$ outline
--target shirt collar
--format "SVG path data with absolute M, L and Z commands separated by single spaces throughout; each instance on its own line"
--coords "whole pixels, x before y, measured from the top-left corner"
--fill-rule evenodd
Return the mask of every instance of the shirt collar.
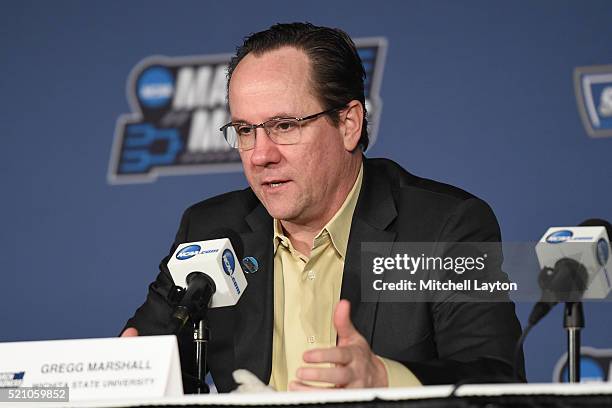
M 333 245 L 342 258 L 345 258 L 348 244 L 353 215 L 355 210 L 361 188 L 363 177 L 363 162 L 362 162 L 358 176 L 352 188 L 341 207 L 327 224 L 323 228 L 315 238 L 315 247 L 318 239 L 327 233 L 330 237 Z M 274 219 L 274 254 L 281 242 L 286 246 L 289 246 L 289 240 L 285 235 L 279 220 Z

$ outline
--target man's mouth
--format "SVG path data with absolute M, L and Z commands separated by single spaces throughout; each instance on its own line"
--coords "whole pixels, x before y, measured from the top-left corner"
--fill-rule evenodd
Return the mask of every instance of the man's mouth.
M 288 180 L 272 180 L 274 181 L 263 182 L 264 186 L 271 188 L 277 188 L 282 186 L 288 182 Z

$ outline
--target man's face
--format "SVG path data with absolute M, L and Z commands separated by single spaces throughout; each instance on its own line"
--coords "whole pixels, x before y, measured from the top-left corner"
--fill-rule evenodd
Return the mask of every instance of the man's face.
M 255 148 L 240 153 L 247 180 L 257 196 L 264 205 L 272 217 L 297 224 L 321 227 L 332 216 L 342 203 L 354 180 L 349 177 L 351 154 L 345 147 L 343 140 L 344 126 L 334 127 L 326 115 L 306 122 L 301 129 L 301 140 L 295 145 L 277 145 L 269 138 L 264 129 L 257 129 Z M 304 52 L 289 46 L 257 56 L 249 53 L 238 65 L 233 73 L 229 88 L 229 102 L 232 120 L 254 124 L 258 124 L 276 117 L 303 117 L 317 113 L 325 109 L 318 101 L 311 90 L 309 59 Z

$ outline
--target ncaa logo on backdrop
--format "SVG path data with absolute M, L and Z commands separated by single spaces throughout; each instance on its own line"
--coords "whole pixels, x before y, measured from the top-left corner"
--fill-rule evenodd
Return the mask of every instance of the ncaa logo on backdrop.
M 612 65 L 603 65 L 599 66 L 579 67 L 575 69 L 574 76 L 574 84 L 578 107 L 584 127 L 589 136 L 594 137 L 612 137 Z
M 197 174 L 227 171 L 241 171 L 239 153 L 227 144 L 218 128 L 231 120 L 226 105 L 226 70 L 232 54 L 205 56 L 179 57 L 154 56 L 146 58 L 137 64 L 129 75 L 126 92 L 132 113 L 121 115 L 117 120 L 107 179 L 110 184 L 151 182 L 164 175 Z M 386 38 L 379 37 L 355 40 L 366 73 L 365 92 L 369 123 L 370 147 L 375 143 L 382 106 L 380 89 L 387 46 Z

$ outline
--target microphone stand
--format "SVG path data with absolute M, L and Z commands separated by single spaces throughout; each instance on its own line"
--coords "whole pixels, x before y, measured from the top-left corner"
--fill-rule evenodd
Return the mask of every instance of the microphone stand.
M 569 383 L 580 383 L 580 339 L 581 329 L 585 327 L 583 308 L 581 300 L 588 285 L 588 271 L 582 263 L 570 258 L 562 258 L 555 262 L 554 268 L 545 267 L 541 270 L 538 281 L 543 291 L 543 297 L 552 295 L 552 301 L 542 301 L 538 303 L 540 313 L 536 314 L 537 319 L 534 323 L 542 317 L 558 302 L 565 302 L 563 325 L 567 332 L 568 377 Z M 537 311 L 535 307 L 532 315 Z M 542 309 L 542 305 L 547 306 Z
M 177 325 L 174 334 L 178 334 L 188 321 L 193 322 L 193 342 L 195 346 L 195 367 L 197 375 L 197 383 L 196 390 L 198 394 L 207 394 L 211 391 L 205 381 L 207 369 L 207 349 L 209 338 L 209 332 L 207 316 L 208 305 L 212 296 L 216 292 L 216 287 L 214 281 L 202 272 L 193 272 L 188 275 L 186 279 L 188 286 L 186 291 L 173 296 L 181 299 L 172 316 Z
M 204 315 L 197 323 L 194 323 L 193 340 L 196 352 L 196 369 L 198 382 L 197 383 L 197 394 L 206 394 L 210 393 L 210 389 L 206 383 L 205 378 L 207 370 L 207 352 L 209 336 L 209 331 L 206 319 Z
M 564 327 L 567 331 L 568 363 L 568 374 L 570 383 L 580 383 L 580 339 L 581 329 L 584 328 L 584 316 L 582 302 L 565 302 L 564 319 Z

